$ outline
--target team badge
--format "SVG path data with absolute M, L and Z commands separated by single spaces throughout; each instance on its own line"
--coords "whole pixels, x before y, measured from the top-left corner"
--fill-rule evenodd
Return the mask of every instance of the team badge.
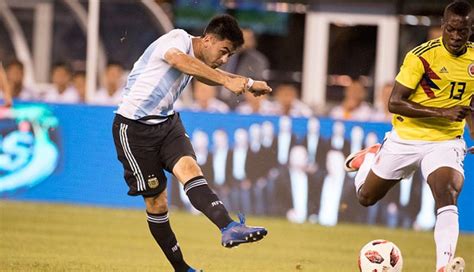
M 153 177 L 148 178 L 147 183 L 148 181 L 148 186 L 153 189 L 158 187 L 159 183 L 158 179 L 157 178 L 153 176 Z
M 468 67 L 468 72 L 471 77 L 474 77 L 474 63 L 471 63 Z

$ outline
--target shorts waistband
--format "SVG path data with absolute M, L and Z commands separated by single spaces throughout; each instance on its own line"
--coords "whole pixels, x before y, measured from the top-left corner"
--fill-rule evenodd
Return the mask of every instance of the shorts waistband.
M 175 114 L 166 117 L 162 116 L 158 116 L 161 118 L 153 118 L 156 116 L 150 116 L 150 118 L 145 118 L 149 116 L 147 116 L 143 118 L 137 119 L 130 119 L 123 116 L 117 113 L 115 115 L 115 119 L 126 124 L 133 125 L 145 125 L 150 126 L 157 125 L 163 123 L 168 120 L 173 119 L 173 118 Z M 154 121 L 158 121 L 159 122 L 154 122 Z

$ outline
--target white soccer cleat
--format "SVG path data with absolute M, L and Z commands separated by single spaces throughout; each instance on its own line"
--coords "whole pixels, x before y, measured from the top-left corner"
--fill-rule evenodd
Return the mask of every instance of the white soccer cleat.
M 349 155 L 346 159 L 344 165 L 344 167 L 347 172 L 351 172 L 358 171 L 364 160 L 366 154 L 371 153 L 375 154 L 380 150 L 381 144 L 376 144 L 371 146 L 357 152 L 355 152 Z

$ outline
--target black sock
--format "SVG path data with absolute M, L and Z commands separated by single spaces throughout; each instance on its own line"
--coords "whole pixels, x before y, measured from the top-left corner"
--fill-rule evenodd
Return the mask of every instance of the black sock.
M 181 250 L 174 234 L 171 228 L 168 217 L 168 212 L 163 213 L 159 214 L 152 214 L 147 212 L 147 221 L 151 232 L 156 241 L 164 253 L 176 272 L 187 272 L 190 267 L 184 260 Z
M 220 229 L 224 228 L 233 221 L 230 217 L 227 210 L 223 204 L 219 199 L 215 193 L 210 189 L 204 177 L 202 176 L 198 176 L 188 181 L 184 186 L 184 189 L 190 200 L 193 206 L 204 214 Z

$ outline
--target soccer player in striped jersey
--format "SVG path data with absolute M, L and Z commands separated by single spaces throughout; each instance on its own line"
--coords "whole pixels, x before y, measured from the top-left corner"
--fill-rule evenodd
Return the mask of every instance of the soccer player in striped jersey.
M 474 138 L 474 44 L 468 40 L 472 32 L 473 20 L 473 7 L 466 1 L 458 0 L 445 7 L 442 28 L 443 32 L 442 37 L 427 42 L 408 52 L 396 80 L 389 102 L 389 109 L 394 114 L 392 122 L 394 128 L 386 135 L 385 142 L 350 155 L 346 161 L 346 171 L 358 171 L 355 180 L 355 184 L 359 201 L 364 206 L 371 206 L 384 197 L 388 190 L 402 179 L 410 176 L 415 170 L 420 168 L 432 191 L 436 203 L 437 217 L 434 232 L 436 248 L 436 272 L 464 271 L 464 260 L 459 257 L 454 257 L 459 231 L 457 200 L 464 181 L 463 161 L 467 151 L 474 153 L 474 147 L 467 149 L 463 137 L 466 120 L 470 131 L 470 136 Z
M 221 71 L 217 68 L 228 61 L 229 57 L 243 44 L 243 35 L 235 19 L 227 14 L 212 18 L 201 37 L 193 37 L 183 30 L 175 29 L 160 37 L 149 46 L 135 63 L 127 81 L 122 101 L 117 110 L 113 125 L 113 135 L 118 157 L 124 168 L 124 176 L 129 188 L 128 194 L 133 196 L 142 195 L 146 204 L 147 220 L 151 233 L 173 267 L 175 271 L 184 272 L 196 271 L 185 262 L 179 245 L 169 223 L 167 199 L 165 170 L 173 174 L 184 185 L 184 189 L 193 206 L 204 214 L 221 230 L 222 236 L 221 244 L 226 247 L 233 247 L 243 243 L 258 241 L 268 233 L 264 227 L 252 227 L 245 225 L 243 215 L 239 223 L 232 220 L 222 202 L 209 187 L 197 162 L 193 148 L 182 124 L 178 113 L 173 110 L 173 105 L 185 87 L 193 77 L 209 85 L 222 85 L 235 94 L 250 92 L 257 96 L 271 92 L 271 88 L 264 81 L 254 81 L 249 78 Z

